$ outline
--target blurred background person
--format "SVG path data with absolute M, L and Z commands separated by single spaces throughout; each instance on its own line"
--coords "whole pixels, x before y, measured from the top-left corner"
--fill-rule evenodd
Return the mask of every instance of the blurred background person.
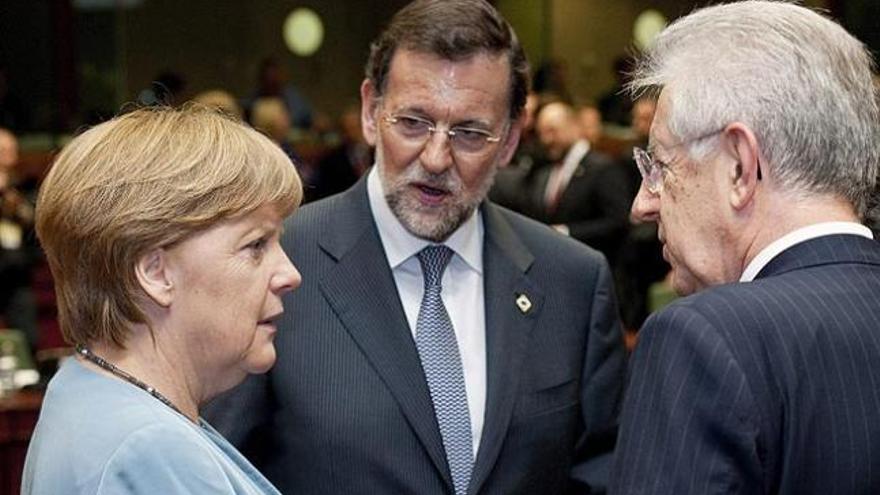
M 517 149 L 511 161 L 498 169 L 493 183 L 488 194 L 489 199 L 498 204 L 517 212 L 524 213 L 529 209 L 527 199 L 534 170 L 541 164 L 540 147 L 535 134 L 535 116 L 541 103 L 541 96 L 533 91 L 529 91 L 523 111 L 523 121 L 521 134 Z
M 23 332 L 32 348 L 37 342 L 36 313 L 36 305 L 31 287 L 32 270 L 40 255 L 33 238 L 34 209 L 31 201 L 25 193 L 16 186 L 15 169 L 19 161 L 18 141 L 15 135 L 7 129 L 0 128 L 0 329 L 5 328 L 17 329 Z
M 536 131 L 548 165 L 535 171 L 528 194 L 529 208 L 526 213 L 566 234 L 603 252 L 614 269 L 616 263 L 618 251 L 626 235 L 628 226 L 628 214 L 631 195 L 624 169 L 610 157 L 592 149 L 590 142 L 582 137 L 581 129 L 572 106 L 562 102 L 554 102 L 543 107 L 537 115 Z
M 314 168 L 298 154 L 290 140 L 291 120 L 289 112 L 281 99 L 276 97 L 258 98 L 251 107 L 250 122 L 254 128 L 264 133 L 281 148 L 298 170 L 305 189 L 309 189 L 314 180 Z
M 234 96 L 227 91 L 220 89 L 211 89 L 202 92 L 193 97 L 193 101 L 209 107 L 215 108 L 220 110 L 228 115 L 239 119 L 243 119 L 243 110 Z
M 88 130 L 64 148 L 42 186 L 37 209 L 37 231 L 56 281 L 62 332 L 77 354 L 64 362 L 48 387 L 23 474 L 22 494 L 69 493 L 96 494 L 158 493 L 278 494 L 271 484 L 198 414 L 202 403 L 243 380 L 249 374 L 266 372 L 274 363 L 275 320 L 283 313 L 281 295 L 299 286 L 300 275 L 279 246 L 281 221 L 297 207 L 301 198 L 301 183 L 283 153 L 268 139 L 237 121 L 197 105 L 178 109 L 161 107 L 137 110 Z
M 577 116 L 581 131 L 581 136 L 586 140 L 594 147 L 598 146 L 603 136 L 603 130 L 602 115 L 598 108 L 592 105 L 582 105 L 577 110 Z
M 258 69 L 257 82 L 257 87 L 248 99 L 244 102 L 245 114 L 250 116 L 254 105 L 259 99 L 269 97 L 276 97 L 281 99 L 290 116 L 291 125 L 299 129 L 310 129 L 313 124 L 312 106 L 308 99 L 294 86 L 290 83 L 286 69 L 276 58 L 268 57 L 261 61 Z
M 317 200 L 344 191 L 354 184 L 369 168 L 373 162 L 373 154 L 363 135 L 361 126 L 359 105 L 348 106 L 338 120 L 340 144 L 331 150 L 320 159 L 316 168 L 312 187 L 306 190 L 306 197 L 308 201 Z

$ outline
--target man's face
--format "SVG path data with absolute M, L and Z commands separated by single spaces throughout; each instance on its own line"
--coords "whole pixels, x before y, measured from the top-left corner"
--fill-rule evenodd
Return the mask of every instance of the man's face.
M 416 236 L 437 242 L 445 240 L 466 220 L 485 197 L 498 166 L 509 161 L 519 138 L 520 124 L 509 120 L 509 86 L 510 68 L 506 57 L 481 53 L 462 60 L 452 61 L 425 53 L 399 49 L 392 59 L 384 93 L 379 96 L 368 80 L 362 84 L 362 118 L 365 138 L 369 144 L 376 146 L 376 162 L 390 208 L 406 229 Z M 497 142 L 488 142 L 478 151 L 466 151 L 455 146 L 444 131 L 451 128 L 479 129 L 501 139 Z M 408 138 L 389 119 L 402 117 L 431 122 L 440 129 L 423 140 Z
M 589 142 L 594 145 L 599 142 L 602 136 L 603 129 L 600 111 L 593 107 L 583 107 L 578 113 L 578 120 L 581 127 L 581 136 Z
M 650 137 L 650 150 L 655 160 L 665 164 L 663 187 L 657 195 L 649 192 L 643 182 L 632 207 L 632 216 L 639 221 L 655 221 L 658 225 L 658 236 L 663 245 L 663 256 L 672 266 L 672 286 L 678 294 L 687 295 L 712 285 L 733 281 L 727 268 L 733 257 L 730 252 L 732 241 L 724 224 L 723 201 L 723 167 L 715 166 L 713 153 L 699 162 L 691 160 L 683 143 L 669 131 L 667 126 L 669 111 L 668 95 L 665 89 L 658 105 Z
M 545 106 L 538 115 L 536 129 L 539 140 L 545 151 L 548 159 L 553 162 L 558 162 L 564 159 L 565 155 L 571 147 L 579 138 L 580 128 L 570 108 L 561 103 L 552 103 Z

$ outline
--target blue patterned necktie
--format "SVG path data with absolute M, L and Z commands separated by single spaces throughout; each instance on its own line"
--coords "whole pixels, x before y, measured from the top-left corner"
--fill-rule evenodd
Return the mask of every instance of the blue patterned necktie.
M 418 253 L 424 277 L 424 294 L 419 311 L 416 329 L 416 343 L 428 385 L 454 485 L 456 495 L 466 494 L 473 466 L 473 449 L 470 419 L 461 358 L 452 323 L 441 298 L 441 285 L 442 275 L 453 254 L 451 248 L 441 245 L 427 247 Z

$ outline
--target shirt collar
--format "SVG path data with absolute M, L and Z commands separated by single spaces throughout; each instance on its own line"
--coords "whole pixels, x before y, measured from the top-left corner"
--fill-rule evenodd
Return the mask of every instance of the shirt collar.
M 573 144 L 569 149 L 562 163 L 564 169 L 574 169 L 577 165 L 590 150 L 590 145 L 588 141 L 583 139 L 580 139 Z
M 390 266 L 393 270 L 426 247 L 435 243 L 414 236 L 401 224 L 388 205 L 377 165 L 371 168 L 367 181 L 367 190 L 370 207 Z M 484 230 L 482 219 L 477 208 L 470 216 L 443 244 L 450 248 L 471 268 L 481 274 L 483 268 L 482 249 Z
M 858 235 L 873 239 L 873 235 L 870 229 L 863 225 L 853 222 L 823 222 L 800 228 L 789 233 L 771 243 L 759 252 L 749 263 L 741 275 L 740 282 L 752 281 L 771 260 L 787 249 L 802 242 L 823 236 L 838 234 L 849 234 Z
M 578 162 L 589 152 L 590 148 L 590 144 L 587 140 L 583 139 L 578 139 L 571 147 L 565 157 L 565 162 L 573 161 Z

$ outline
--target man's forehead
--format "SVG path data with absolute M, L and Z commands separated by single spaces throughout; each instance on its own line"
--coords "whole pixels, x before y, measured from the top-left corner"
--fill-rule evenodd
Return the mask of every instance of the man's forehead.
M 394 109 L 419 109 L 429 112 L 433 107 L 456 108 L 466 111 L 477 111 L 481 113 L 507 110 L 509 87 L 509 63 L 504 56 L 485 51 L 479 51 L 465 58 L 451 59 L 425 52 L 406 50 L 398 50 L 392 59 L 383 98 Z
M 407 73 L 415 68 L 429 69 L 444 78 L 451 78 L 458 72 L 472 66 L 488 64 L 492 66 L 494 78 L 507 80 L 510 75 L 510 64 L 504 53 L 497 53 L 485 50 L 477 50 L 465 56 L 451 58 L 427 51 L 398 48 L 394 53 L 389 64 L 389 77 L 396 73 Z
M 673 138 L 667 124 L 668 122 L 670 98 L 667 90 L 664 90 L 657 102 L 656 108 L 650 129 L 649 138 L 648 151 L 654 153 L 658 148 L 662 149 L 672 144 Z

